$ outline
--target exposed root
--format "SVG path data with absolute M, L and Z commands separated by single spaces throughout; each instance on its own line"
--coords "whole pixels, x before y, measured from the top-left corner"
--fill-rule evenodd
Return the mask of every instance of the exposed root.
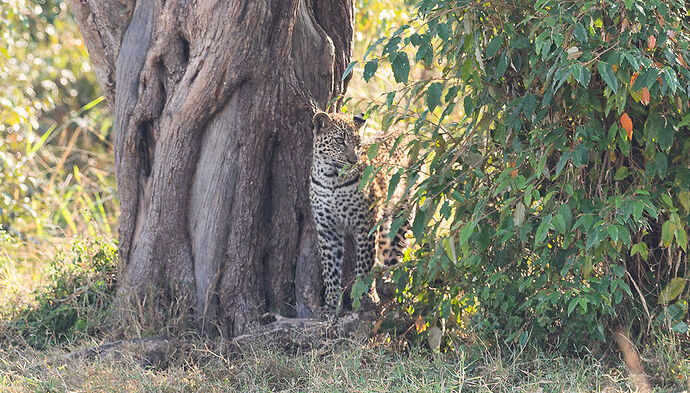
M 179 346 L 180 340 L 164 336 L 156 336 L 154 337 L 131 339 L 124 339 L 106 343 L 96 347 L 72 352 L 34 364 L 31 368 L 36 368 L 49 365 L 82 359 L 105 358 L 117 359 L 128 355 L 135 359 L 142 367 L 164 367 L 172 354 Z
M 227 341 L 225 347 L 228 352 L 233 353 L 240 352 L 255 344 L 264 344 L 274 345 L 287 350 L 309 349 L 323 345 L 329 340 L 340 338 L 348 338 L 363 339 L 367 338 L 375 321 L 373 312 L 363 312 L 359 313 L 350 313 L 336 319 L 322 320 L 310 318 L 288 318 L 277 314 L 267 313 L 262 316 L 262 321 L 271 321 L 256 328 L 254 332 L 241 335 Z M 120 359 L 124 357 L 131 357 L 143 367 L 164 368 L 170 359 L 178 349 L 183 347 L 185 340 L 166 336 L 155 336 L 146 338 L 126 339 L 109 342 L 95 347 L 68 353 L 64 355 L 45 360 L 32 366 L 34 368 L 81 359 Z
M 241 350 L 254 343 L 267 343 L 276 345 L 283 348 L 290 349 L 312 348 L 321 345 L 325 340 L 343 337 L 367 338 L 374 321 L 374 314 L 370 311 L 360 313 L 350 313 L 336 319 L 324 320 L 309 318 L 288 318 L 275 314 L 265 314 L 262 319 L 270 318 L 274 320 L 266 325 L 259 326 L 256 331 L 235 337 L 228 342 L 230 351 Z
M 620 349 L 623 354 L 623 358 L 630 372 L 632 382 L 636 392 L 643 393 L 651 393 L 652 391 L 647 376 L 644 371 L 640 357 L 637 351 L 632 344 L 627 333 L 624 329 L 619 327 L 614 332 L 614 338 Z

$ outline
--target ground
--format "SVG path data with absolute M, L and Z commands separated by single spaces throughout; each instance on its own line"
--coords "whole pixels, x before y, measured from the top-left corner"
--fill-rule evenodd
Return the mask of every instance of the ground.
M 628 392 L 626 372 L 622 366 L 611 366 L 591 357 L 575 360 L 544 356 L 535 357 L 519 356 L 513 361 L 504 361 L 499 355 L 486 352 L 484 360 L 471 360 L 461 352 L 449 354 L 431 354 L 421 348 L 395 352 L 384 346 L 373 347 L 365 343 L 341 339 L 319 348 L 291 353 L 275 348 L 258 346 L 248 348 L 241 353 L 223 353 L 223 344 L 218 341 L 206 341 L 195 339 L 184 345 L 166 362 L 155 366 L 143 367 L 140 359 L 130 353 L 101 359 L 61 360 L 65 353 L 74 349 L 93 346 L 93 342 L 83 342 L 70 346 L 39 352 L 30 349 L 6 348 L 0 353 L 0 390 L 4 392 L 253 392 L 275 391 L 288 392 L 588 392 Z

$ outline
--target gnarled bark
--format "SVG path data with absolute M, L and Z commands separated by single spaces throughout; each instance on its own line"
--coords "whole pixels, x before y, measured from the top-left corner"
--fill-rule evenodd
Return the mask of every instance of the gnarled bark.
M 347 82 L 340 80 L 351 54 L 353 11 L 352 0 L 282 0 L 227 2 L 218 1 L 144 0 L 135 3 L 72 0 L 72 5 L 97 71 L 98 79 L 115 114 L 114 135 L 116 173 L 121 206 L 119 237 L 123 274 L 118 295 L 121 304 L 140 300 L 153 289 L 157 297 L 190 299 L 190 314 L 204 328 L 218 327 L 222 333 L 232 336 L 247 332 L 266 310 L 288 315 L 309 316 L 320 300 L 321 283 L 308 195 L 311 142 L 310 120 L 315 107 L 325 108 L 330 100 L 345 90 Z

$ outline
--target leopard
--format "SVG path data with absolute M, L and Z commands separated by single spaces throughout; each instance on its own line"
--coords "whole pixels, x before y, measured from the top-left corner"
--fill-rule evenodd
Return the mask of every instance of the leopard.
M 309 200 L 311 204 L 316 230 L 318 249 L 321 259 L 325 306 L 319 311 L 323 316 L 336 314 L 342 289 L 342 269 L 345 252 L 346 236 L 351 236 L 354 241 L 356 259 L 354 276 L 368 275 L 374 265 L 377 257 L 385 266 L 392 266 L 399 262 L 407 245 L 406 233 L 409 229 L 409 218 L 405 220 L 393 237 L 389 235 L 393 220 L 409 204 L 409 188 L 405 181 L 398 182 L 392 197 L 388 199 L 388 187 L 391 177 L 390 170 L 380 170 L 365 189 L 360 188 L 360 181 L 367 166 L 393 162 L 398 166 L 407 164 L 401 148 L 394 157 L 389 151 L 395 135 L 387 135 L 370 138 L 366 145 L 362 143 L 360 133 L 366 121 L 363 115 L 351 116 L 345 114 L 317 111 L 313 117 L 313 142 Z M 363 153 L 364 147 L 373 143 L 379 144 L 378 152 L 371 160 Z

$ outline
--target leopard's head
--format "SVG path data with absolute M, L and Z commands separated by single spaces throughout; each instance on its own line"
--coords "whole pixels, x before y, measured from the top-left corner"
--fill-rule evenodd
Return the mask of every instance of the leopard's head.
M 314 137 L 313 138 L 313 149 L 314 159 L 321 160 L 341 170 L 345 165 L 351 165 L 355 164 L 359 161 L 360 151 L 360 143 L 359 130 L 365 121 L 361 114 L 352 118 L 344 114 L 328 113 L 319 111 L 314 116 L 312 120 Z

